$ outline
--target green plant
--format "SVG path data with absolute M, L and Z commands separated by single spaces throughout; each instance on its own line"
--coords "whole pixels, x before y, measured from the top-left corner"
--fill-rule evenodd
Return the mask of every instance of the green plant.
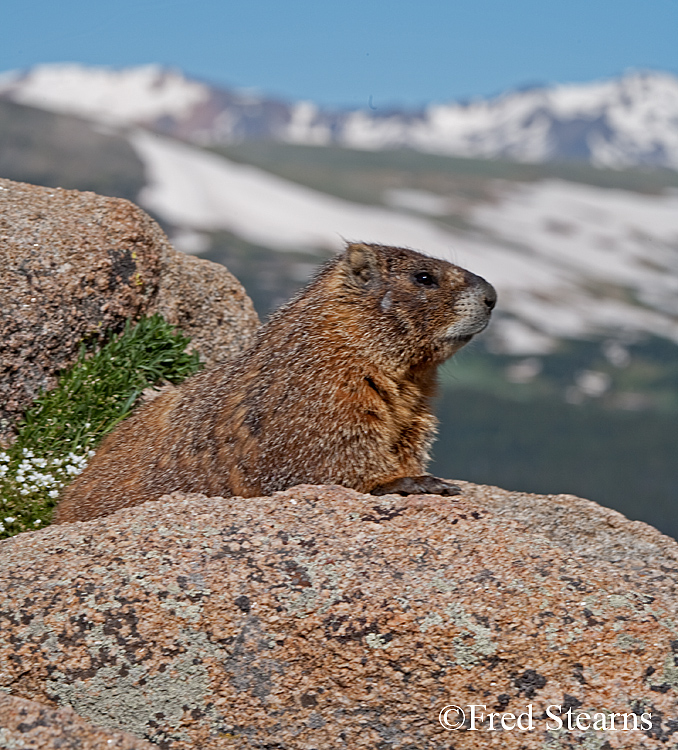
M 76 365 L 61 374 L 57 387 L 41 395 L 28 410 L 18 428 L 17 440 L 6 450 L 0 453 L 0 538 L 46 525 L 62 487 L 83 470 L 101 439 L 131 412 L 145 389 L 167 382 L 177 384 L 200 369 L 198 353 L 186 351 L 190 339 L 177 332 L 158 314 L 133 324 L 128 321 L 121 335 L 112 337 L 95 353 L 89 353 L 83 343 Z

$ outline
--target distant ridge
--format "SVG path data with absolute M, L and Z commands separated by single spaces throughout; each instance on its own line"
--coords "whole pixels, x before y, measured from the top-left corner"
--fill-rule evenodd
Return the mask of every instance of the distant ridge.
M 612 168 L 648 166 L 678 169 L 678 76 L 659 71 L 632 71 L 618 78 L 588 83 L 522 87 L 488 99 L 479 99 L 464 103 L 434 103 L 419 110 L 325 110 L 311 102 L 287 102 L 246 91 L 215 86 L 173 70 L 154 65 L 116 70 L 72 64 L 42 65 L 0 75 L 0 97 L 49 110 L 79 115 L 115 126 L 141 125 L 175 137 L 205 145 L 222 145 L 257 139 L 312 145 L 334 145 L 369 150 L 407 147 L 425 152 L 469 157 L 500 158 L 528 162 L 579 161 Z

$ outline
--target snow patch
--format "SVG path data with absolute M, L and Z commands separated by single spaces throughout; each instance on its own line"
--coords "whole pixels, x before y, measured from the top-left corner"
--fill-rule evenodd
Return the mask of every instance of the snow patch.
M 0 93 L 9 94 L 17 102 L 36 107 L 103 121 L 115 125 L 124 125 L 151 121 L 161 117 L 180 117 L 186 115 L 196 106 L 209 98 L 210 90 L 206 85 L 187 79 L 183 74 L 154 65 L 117 70 L 101 67 L 91 68 L 76 64 L 65 63 L 38 66 L 23 74 L 12 72 L 4 80 L 0 79 Z

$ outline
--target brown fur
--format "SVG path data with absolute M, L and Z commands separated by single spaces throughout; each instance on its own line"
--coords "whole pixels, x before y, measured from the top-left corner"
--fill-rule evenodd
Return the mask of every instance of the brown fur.
M 454 491 L 444 481 L 422 476 L 437 423 L 430 410 L 438 366 L 485 326 L 497 295 L 487 282 L 457 266 L 402 248 L 355 244 L 327 264 L 305 290 L 275 314 L 259 332 L 255 343 L 238 360 L 195 375 L 178 388 L 164 393 L 130 417 L 105 439 L 87 469 L 67 488 L 56 512 L 56 522 L 85 520 L 146 501 L 175 490 L 221 496 L 264 496 L 300 483 L 339 484 L 364 492 Z

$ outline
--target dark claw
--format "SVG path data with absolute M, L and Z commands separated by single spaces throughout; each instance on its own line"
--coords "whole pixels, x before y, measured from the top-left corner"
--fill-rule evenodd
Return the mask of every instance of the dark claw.
M 424 475 L 415 477 L 404 477 L 385 484 L 379 485 L 371 490 L 370 494 L 376 495 L 397 494 L 403 495 L 424 494 L 433 494 L 445 496 L 451 496 L 460 494 L 461 490 L 457 485 L 442 479 L 429 475 Z

